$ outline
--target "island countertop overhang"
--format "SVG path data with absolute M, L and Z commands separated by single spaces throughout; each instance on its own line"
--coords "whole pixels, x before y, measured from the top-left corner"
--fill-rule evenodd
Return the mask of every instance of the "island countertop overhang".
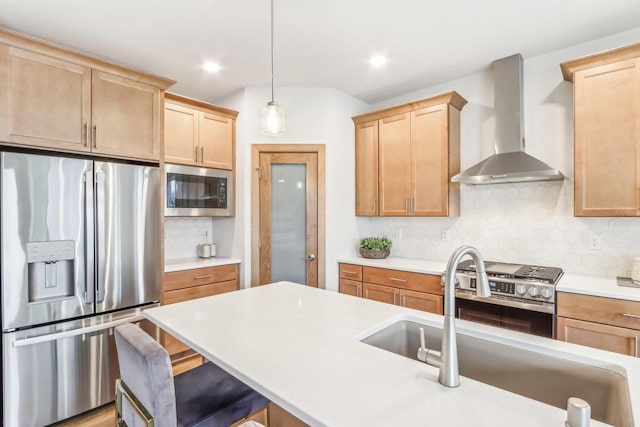
M 394 318 L 409 316 L 437 324 L 443 323 L 440 316 L 283 282 L 275 284 L 148 310 L 144 314 L 160 326 L 307 423 L 314 425 L 443 425 L 515 425 L 562 425 L 566 416 L 563 410 L 463 377 L 459 388 L 449 389 L 437 383 L 438 369 L 361 343 L 360 338 Z M 459 329 L 465 333 L 488 334 L 503 342 L 521 341 L 522 346 L 541 348 L 549 354 L 563 354 L 579 351 L 574 360 L 595 360 L 603 366 L 621 366 L 628 374 L 633 413 L 637 414 L 640 378 L 640 361 L 624 356 L 462 321 L 458 321 Z

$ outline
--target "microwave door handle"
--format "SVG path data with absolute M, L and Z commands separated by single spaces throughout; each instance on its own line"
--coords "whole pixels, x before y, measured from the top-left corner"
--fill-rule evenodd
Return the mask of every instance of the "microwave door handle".
M 95 258 L 94 235 L 95 231 L 94 226 L 94 194 L 93 189 L 94 185 L 93 170 L 85 171 L 84 182 L 84 239 L 85 277 L 84 300 L 85 304 L 93 304 L 94 298 L 94 286 L 95 280 L 94 273 Z
M 97 291 L 96 292 L 96 302 L 100 303 L 104 301 L 105 277 L 105 255 L 106 245 L 105 236 L 106 218 L 104 214 L 106 212 L 105 203 L 104 172 L 96 170 L 95 177 L 96 205 L 95 210 L 96 230 L 95 243 L 97 263 L 96 272 Z

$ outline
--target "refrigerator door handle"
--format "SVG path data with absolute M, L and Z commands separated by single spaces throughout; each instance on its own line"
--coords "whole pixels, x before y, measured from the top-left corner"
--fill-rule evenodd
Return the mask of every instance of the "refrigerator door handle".
M 144 319 L 143 314 L 137 314 L 132 316 L 108 322 L 98 324 L 82 328 L 78 328 L 60 332 L 48 334 L 16 340 L 12 343 L 14 348 L 22 347 L 59 340 L 65 338 L 96 332 L 116 327 L 122 324 L 139 321 Z
M 84 246 L 84 250 L 86 263 L 85 270 L 85 279 L 84 300 L 85 304 L 93 304 L 94 298 L 94 285 L 95 281 L 94 272 L 94 220 L 93 216 L 94 210 L 94 197 L 93 189 L 94 185 L 93 178 L 93 171 L 90 170 L 85 172 L 84 180 L 85 182 L 85 189 L 84 200 L 85 200 L 84 225 L 83 223 L 85 237 Z
M 105 174 L 101 171 L 95 171 L 95 190 L 96 194 L 95 217 L 96 228 L 95 245 L 95 252 L 97 260 L 96 275 L 97 290 L 96 301 L 98 303 L 103 302 L 105 297 L 105 241 L 105 222 L 107 218 L 101 217 L 100 214 L 104 214 L 105 202 L 105 189 L 104 182 Z

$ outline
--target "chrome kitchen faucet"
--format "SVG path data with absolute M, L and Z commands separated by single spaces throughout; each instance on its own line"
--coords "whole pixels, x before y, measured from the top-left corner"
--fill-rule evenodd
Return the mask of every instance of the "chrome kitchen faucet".
M 438 381 L 443 385 L 449 387 L 459 387 L 459 373 L 456 334 L 454 312 L 455 314 L 455 291 L 456 271 L 461 260 L 466 255 L 470 255 L 476 264 L 477 296 L 486 297 L 491 295 L 489 283 L 485 268 L 484 262 L 480 253 L 475 247 L 465 245 L 458 248 L 449 259 L 443 280 L 445 285 L 444 296 L 444 326 L 442 338 L 442 348 L 440 352 L 426 348 L 424 334 L 424 329 L 420 329 L 420 336 L 421 344 L 417 354 L 418 359 L 433 366 L 439 367 L 439 374 Z

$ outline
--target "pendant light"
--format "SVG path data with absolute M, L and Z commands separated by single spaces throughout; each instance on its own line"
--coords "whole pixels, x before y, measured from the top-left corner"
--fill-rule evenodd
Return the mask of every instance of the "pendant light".
M 262 112 L 261 126 L 262 130 L 262 134 L 276 136 L 285 134 L 285 115 L 284 111 L 274 100 L 274 44 L 273 40 L 274 28 L 274 0 L 271 0 L 271 96 L 271 101 L 267 103 Z

